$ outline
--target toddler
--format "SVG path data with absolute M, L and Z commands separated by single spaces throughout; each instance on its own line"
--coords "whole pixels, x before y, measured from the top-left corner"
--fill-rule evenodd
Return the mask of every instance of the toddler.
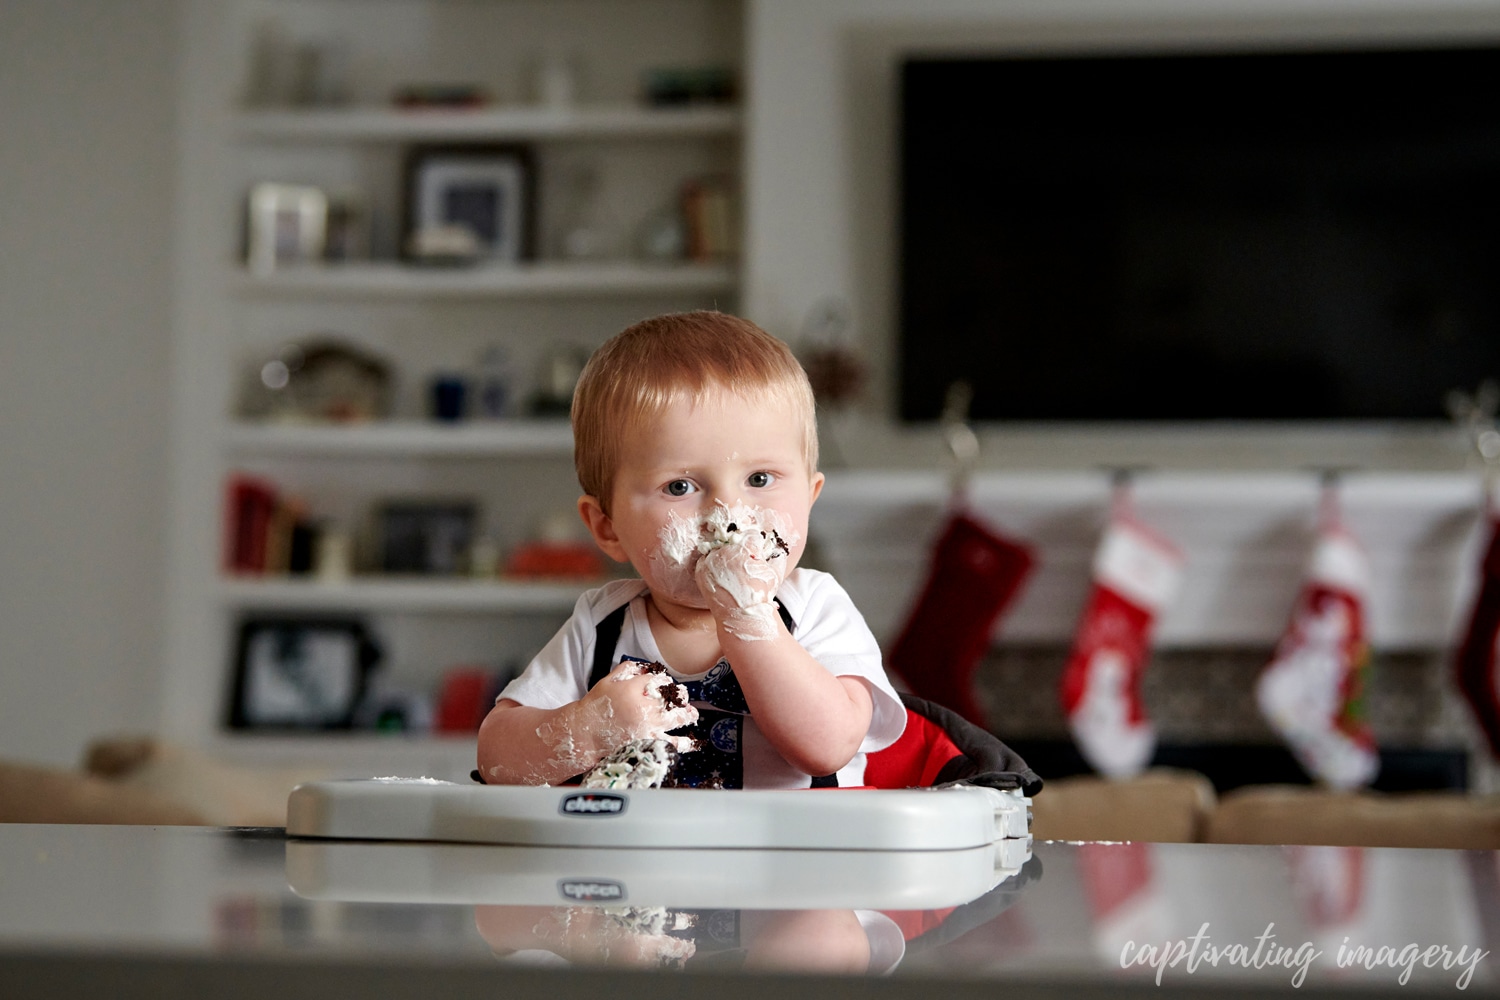
M 520 675 L 502 691 L 479 731 L 479 774 L 489 783 L 558 784 L 593 771 L 586 784 L 611 783 L 612 768 L 650 773 L 645 784 L 700 787 L 786 788 L 862 785 L 865 755 L 892 744 L 904 729 L 905 710 L 883 671 L 878 644 L 845 591 L 829 574 L 797 567 L 807 538 L 809 512 L 821 489 L 813 397 L 806 375 L 786 345 L 747 321 L 713 311 L 660 316 L 628 327 L 593 354 L 579 380 L 572 409 L 580 514 L 598 546 L 614 560 L 630 563 L 639 578 L 615 581 L 581 595 L 571 618 Z

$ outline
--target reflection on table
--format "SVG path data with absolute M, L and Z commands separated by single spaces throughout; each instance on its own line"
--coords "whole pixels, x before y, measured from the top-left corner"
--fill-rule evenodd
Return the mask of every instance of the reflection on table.
M 629 848 L 547 848 L 461 844 L 294 840 L 287 842 L 287 883 L 302 896 L 317 900 L 396 904 L 474 904 L 474 925 L 497 959 L 512 963 L 624 966 L 658 969 L 740 969 L 852 974 L 891 972 L 901 962 L 911 938 L 922 939 L 948 922 L 966 929 L 997 915 L 1040 878 L 1041 865 L 1026 848 L 1019 856 L 1012 845 L 933 851 L 676 850 Z
M 55 991 L 72 971 L 107 959 L 115 972 L 174 962 L 195 963 L 203 976 L 243 961 L 277 976 L 283 1000 L 320 968 L 337 968 L 340 983 L 395 984 L 404 970 L 435 986 L 444 974 L 508 990 L 538 976 L 559 999 L 600 988 L 588 969 L 649 968 L 666 976 L 705 974 L 719 992 L 760 996 L 764 971 L 795 972 L 799 977 L 777 979 L 778 1000 L 795 996 L 804 975 L 810 991 L 827 975 L 884 975 L 886 988 L 913 997 L 1002 988 L 1013 998 L 1044 985 L 1143 993 L 1234 985 L 1267 995 L 1345 988 L 1412 996 L 1417 990 L 1493 992 L 1500 930 L 1500 853 L 1393 849 L 1041 843 L 1019 871 L 984 870 L 979 858 L 846 857 L 844 852 L 680 852 L 544 857 L 473 845 L 367 844 L 368 851 L 312 857 L 277 831 L 229 831 L 187 828 L 0 826 L 0 889 L 12 904 L 0 908 L 0 989 L 27 996 L 21 976 L 46 973 Z

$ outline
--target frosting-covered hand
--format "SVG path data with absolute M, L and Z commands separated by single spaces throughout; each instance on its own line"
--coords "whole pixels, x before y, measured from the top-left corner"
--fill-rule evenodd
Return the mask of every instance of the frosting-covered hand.
M 740 506 L 732 508 L 721 506 L 705 521 L 698 545 L 701 555 L 693 570 L 698 587 L 725 630 L 745 640 L 769 639 L 775 636 L 779 621 L 773 599 L 789 568 L 789 545 L 776 525 L 780 518 L 775 512 Z
M 600 729 L 620 734 L 609 741 L 617 747 L 636 740 L 666 738 L 682 751 L 691 749 L 691 739 L 666 737 L 667 732 L 697 721 L 698 711 L 688 703 L 688 692 L 659 664 L 624 660 L 591 690 L 585 699 L 599 705 L 606 720 Z M 679 740 L 687 741 L 677 746 Z
M 626 660 L 598 683 L 569 712 L 561 713 L 538 728 L 535 735 L 553 748 L 556 763 L 576 773 L 586 772 L 624 745 L 641 740 L 664 740 L 681 754 L 697 748 L 690 736 L 670 736 L 669 731 L 697 722 L 698 712 L 688 701 L 687 689 L 673 680 L 662 665 Z

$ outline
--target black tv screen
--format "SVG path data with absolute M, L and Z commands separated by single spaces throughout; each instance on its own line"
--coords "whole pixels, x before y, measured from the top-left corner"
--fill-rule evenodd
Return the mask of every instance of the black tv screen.
M 964 379 L 973 386 L 972 418 L 997 421 L 1360 420 L 1442 419 L 1444 394 L 1500 375 L 1500 49 L 909 60 L 901 68 L 899 413 L 912 422 L 937 418 L 950 383 Z

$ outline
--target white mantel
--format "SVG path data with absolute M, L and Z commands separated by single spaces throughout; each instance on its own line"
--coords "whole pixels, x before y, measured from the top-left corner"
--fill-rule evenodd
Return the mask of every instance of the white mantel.
M 1159 621 L 1158 646 L 1270 646 L 1285 627 L 1314 538 L 1321 484 L 1312 473 L 1142 473 L 1132 487 L 1136 515 L 1179 547 L 1187 558 L 1180 595 Z M 1481 479 L 1471 473 L 1356 473 L 1345 476 L 1340 491 L 1345 522 L 1367 551 L 1372 576 L 1368 608 L 1371 643 L 1381 649 L 1446 648 L 1461 628 L 1472 600 L 1483 538 Z M 812 532 L 830 569 L 836 573 L 883 642 L 894 638 L 926 571 L 927 556 L 947 503 L 948 483 L 940 472 L 834 471 L 813 512 Z M 999 622 L 995 638 L 1007 642 L 1065 644 L 1071 640 L 1089 585 L 1091 559 L 1109 508 L 1111 488 L 1107 474 L 1092 472 L 981 473 L 970 486 L 970 507 L 1001 531 L 1034 546 L 1038 562 L 1016 601 Z

